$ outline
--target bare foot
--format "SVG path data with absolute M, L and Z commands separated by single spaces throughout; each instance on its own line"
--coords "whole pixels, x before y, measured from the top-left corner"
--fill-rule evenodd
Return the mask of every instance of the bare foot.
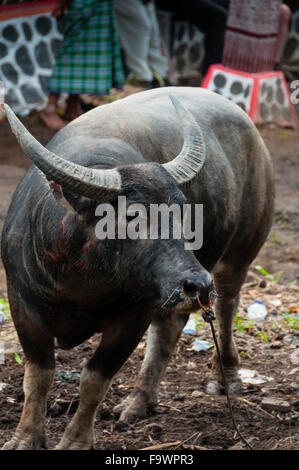
M 64 116 L 66 120 L 71 121 L 82 115 L 84 113 L 81 111 L 78 111 L 74 112 L 66 112 Z
M 48 107 L 39 113 L 39 116 L 41 119 L 46 125 L 49 128 L 57 131 L 61 129 L 65 126 L 65 122 L 60 118 L 56 112 L 56 107 Z

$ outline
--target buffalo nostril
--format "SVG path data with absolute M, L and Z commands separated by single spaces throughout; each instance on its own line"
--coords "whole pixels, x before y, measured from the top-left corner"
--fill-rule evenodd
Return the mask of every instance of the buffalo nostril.
M 183 286 L 184 291 L 186 295 L 191 298 L 195 299 L 198 293 L 201 302 L 206 306 L 209 302 L 209 298 L 211 291 L 213 287 L 212 278 L 200 277 L 202 278 L 185 279 Z
M 209 281 L 202 283 L 199 289 L 199 296 L 200 300 L 203 305 L 208 305 L 210 300 L 210 295 L 213 288 L 213 285 L 212 280 L 209 280 Z
M 200 287 L 196 282 L 190 279 L 186 279 L 184 282 L 183 286 L 185 294 L 189 297 L 195 297 L 197 292 L 199 291 Z

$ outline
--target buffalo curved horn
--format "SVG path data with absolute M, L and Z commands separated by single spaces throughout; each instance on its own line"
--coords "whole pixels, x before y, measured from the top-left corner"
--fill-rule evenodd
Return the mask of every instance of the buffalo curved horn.
M 36 140 L 23 125 L 9 106 L 4 104 L 6 115 L 12 130 L 24 152 L 43 173 L 50 179 L 52 179 L 63 187 L 83 196 L 93 199 L 99 200 L 103 199 L 110 200 L 116 196 L 121 188 L 121 177 L 119 172 L 115 169 L 93 169 L 82 166 L 62 158 L 47 149 Z
M 173 95 L 169 95 L 170 98 L 183 126 L 184 138 L 184 143 L 181 151 L 177 157 L 170 161 L 162 165 L 180 185 L 191 181 L 200 171 L 204 163 L 206 155 L 204 139 L 200 127 L 195 120 L 191 113 L 183 107 L 183 106 Z

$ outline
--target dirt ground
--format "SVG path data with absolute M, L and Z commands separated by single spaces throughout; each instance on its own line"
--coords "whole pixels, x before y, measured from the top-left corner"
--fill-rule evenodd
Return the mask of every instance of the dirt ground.
M 253 264 L 264 267 L 264 274 L 253 267 L 243 288 L 235 329 L 235 340 L 239 350 L 243 369 L 249 369 L 265 376 L 263 383 L 245 383 L 242 397 L 233 399 L 233 410 L 241 431 L 256 449 L 299 449 L 298 417 L 299 413 L 298 379 L 299 365 L 298 353 L 299 339 L 295 322 L 299 311 L 298 265 L 299 253 L 298 235 L 299 221 L 298 197 L 299 181 L 299 132 L 267 126 L 260 130 L 272 155 L 276 177 L 276 207 L 274 224 L 266 244 Z M 218 396 L 211 397 L 204 392 L 210 374 L 211 358 L 213 348 L 200 352 L 191 349 L 195 338 L 211 340 L 210 328 L 200 320 L 197 335 L 183 334 L 161 385 L 159 404 L 151 416 L 136 422 L 124 429 L 118 427 L 112 408 L 131 391 L 144 354 L 145 338 L 115 378 L 97 415 L 95 426 L 95 449 L 140 449 L 163 444 L 166 449 L 240 449 L 244 448 L 232 425 L 225 398 Z M 57 375 L 48 397 L 47 420 L 48 448 L 54 448 L 76 408 L 78 401 L 79 374 L 84 360 L 90 357 L 97 343 L 97 337 L 93 338 L 71 351 L 57 350 Z M 0 336 L 5 345 L 5 363 L 0 366 L 0 447 L 11 437 L 20 417 L 24 397 L 22 389 L 23 366 L 18 363 L 24 360 L 10 319 L 6 318 L 0 329 Z M 30 163 L 18 146 L 6 122 L 0 122 L 0 230 L 14 190 Z M 44 145 L 54 134 L 43 126 L 37 115 L 33 114 L 23 119 L 24 124 Z M 264 302 L 268 311 L 267 319 L 261 323 L 250 322 L 246 317 L 247 307 L 256 300 Z M 0 297 L 6 297 L 5 273 L 0 262 Z M 270 397 L 287 403 L 279 410 L 263 402 Z

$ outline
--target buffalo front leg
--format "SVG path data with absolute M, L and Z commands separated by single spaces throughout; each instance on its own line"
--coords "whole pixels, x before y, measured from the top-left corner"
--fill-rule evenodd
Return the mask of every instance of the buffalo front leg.
M 221 358 L 229 393 L 232 395 L 238 395 L 242 393 L 241 381 L 238 372 L 240 362 L 238 352 L 233 339 L 233 322 L 237 311 L 239 300 L 239 292 L 247 272 L 247 267 L 240 270 L 234 270 L 229 266 L 225 266 L 223 271 L 215 273 L 214 280 L 218 295 L 215 310 L 218 323 L 218 339 Z M 219 362 L 216 350 L 214 350 L 212 361 L 212 369 L 213 379 L 208 383 L 207 392 L 211 394 L 220 394 L 224 393 L 224 385 Z
M 88 450 L 92 448 L 93 444 L 93 424 L 96 411 L 99 404 L 104 397 L 111 379 L 106 377 L 99 371 L 85 367 L 82 372 L 80 380 L 80 401 L 79 406 L 73 418 L 65 431 L 62 439 L 57 447 L 58 450 Z
M 114 374 L 118 371 L 133 351 L 142 337 L 148 326 L 150 319 L 133 317 L 125 312 L 123 318 L 112 324 L 104 330 L 101 343 L 93 356 L 82 371 L 80 382 L 80 400 L 78 408 L 73 418 L 67 427 L 61 440 L 57 447 L 58 450 L 88 450 L 93 447 L 94 433 L 94 420 L 98 406 L 104 397 Z
M 14 435 L 11 440 L 4 445 L 3 450 L 12 450 L 39 449 L 46 446 L 45 432 L 44 428 L 46 405 L 46 397 L 54 376 L 55 367 L 53 338 L 50 338 L 29 319 L 23 309 L 20 308 L 13 295 L 10 289 L 8 289 L 12 315 L 26 359 L 25 370 L 23 385 L 25 400 L 21 418 Z
M 162 379 L 169 360 L 179 338 L 182 330 L 188 319 L 188 315 L 174 315 L 165 319 L 161 318 L 153 320 L 148 331 L 148 337 L 146 351 L 140 372 L 133 392 L 118 405 L 114 408 L 114 412 L 120 415 L 119 421 L 126 423 L 145 416 L 157 403 L 159 385 Z
M 44 425 L 46 405 L 46 396 L 53 379 L 54 373 L 54 369 L 45 369 L 36 364 L 28 361 L 25 366 L 25 372 L 23 385 L 25 398 L 23 410 L 21 418 L 14 435 L 11 440 L 4 445 L 3 450 L 27 450 L 45 448 L 46 444 Z

